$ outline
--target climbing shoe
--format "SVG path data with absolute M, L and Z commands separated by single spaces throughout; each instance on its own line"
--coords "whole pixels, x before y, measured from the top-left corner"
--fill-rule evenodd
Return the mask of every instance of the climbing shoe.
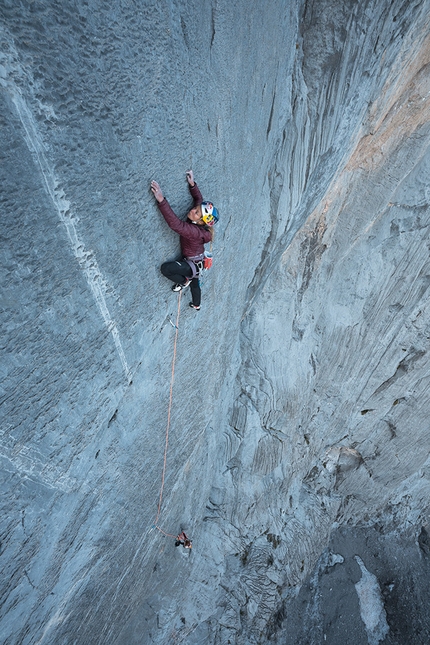
M 198 306 L 194 305 L 191 301 L 189 304 L 189 306 L 193 309 L 194 309 L 198 311 L 200 310 L 200 305 Z
M 172 291 L 177 292 L 178 292 L 184 289 L 190 285 L 191 281 L 191 280 L 187 278 L 184 284 L 177 284 L 173 285 L 172 290 Z

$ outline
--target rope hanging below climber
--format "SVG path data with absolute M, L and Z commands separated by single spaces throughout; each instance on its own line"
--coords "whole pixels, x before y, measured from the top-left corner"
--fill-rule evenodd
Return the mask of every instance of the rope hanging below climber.
M 173 387 L 174 381 L 177 346 L 177 342 L 179 330 L 179 323 L 181 304 L 181 292 L 179 292 L 178 303 L 178 307 L 175 328 L 175 333 L 173 354 L 171 375 L 168 410 L 165 438 L 165 444 L 163 460 L 163 465 L 159 498 L 157 513 L 154 523 L 154 526 L 161 532 L 174 538 L 175 536 L 166 533 L 159 528 L 157 524 L 160 515 L 162 503 L 164 488 L 167 458 L 170 424 L 171 422 L 171 412 L 173 396 Z
M 175 332 L 174 347 L 172 365 L 170 388 L 169 401 L 165 440 L 165 444 L 160 492 L 156 518 L 152 526 L 164 535 L 175 539 L 175 546 L 183 545 L 186 548 L 192 549 L 192 540 L 190 540 L 183 530 L 177 536 L 168 533 L 159 527 L 157 523 L 160 515 L 162 503 L 164 488 L 167 459 L 168 443 L 171 418 L 171 412 L 173 396 L 173 389 L 174 379 L 177 348 L 177 341 L 178 337 L 181 299 L 181 292 L 179 292 L 177 317 L 176 316 Z

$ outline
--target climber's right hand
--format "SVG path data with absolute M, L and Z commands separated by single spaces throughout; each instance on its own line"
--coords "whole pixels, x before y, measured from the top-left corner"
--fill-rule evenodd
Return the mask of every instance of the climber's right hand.
M 154 179 L 151 183 L 151 190 L 153 193 L 157 202 L 161 203 L 162 202 L 164 198 L 163 194 L 159 185 Z

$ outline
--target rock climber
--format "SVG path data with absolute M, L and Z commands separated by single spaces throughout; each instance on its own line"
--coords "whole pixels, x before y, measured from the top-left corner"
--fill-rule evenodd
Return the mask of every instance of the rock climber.
M 187 548 L 191 549 L 192 547 L 192 540 L 190 540 L 187 536 L 183 530 L 177 537 L 175 543 L 175 547 L 181 545 L 185 547 L 183 548 Z
M 192 302 L 190 302 L 190 307 L 196 310 L 200 310 L 201 302 L 201 290 L 199 282 L 199 276 L 202 270 L 205 257 L 204 252 L 204 245 L 213 240 L 213 226 L 218 220 L 218 212 L 211 202 L 203 201 L 201 193 L 194 180 L 193 171 L 189 170 L 185 173 L 189 189 L 194 203 L 185 221 L 181 220 L 173 211 L 168 202 L 164 197 L 159 184 L 155 181 L 151 181 L 151 189 L 155 197 L 159 209 L 169 227 L 180 235 L 180 244 L 183 257 L 179 260 L 165 263 L 160 267 L 163 275 L 174 282 L 172 290 L 176 292 L 180 291 L 191 285 Z

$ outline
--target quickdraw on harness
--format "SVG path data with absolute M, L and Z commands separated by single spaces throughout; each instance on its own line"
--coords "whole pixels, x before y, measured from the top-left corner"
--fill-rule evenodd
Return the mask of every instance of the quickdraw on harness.
M 185 260 L 189 265 L 192 271 L 192 275 L 190 279 L 199 278 L 204 270 L 208 270 L 212 267 L 213 259 L 212 249 L 213 243 L 211 239 L 210 246 L 210 252 L 205 251 L 204 253 L 197 256 L 185 257 Z

